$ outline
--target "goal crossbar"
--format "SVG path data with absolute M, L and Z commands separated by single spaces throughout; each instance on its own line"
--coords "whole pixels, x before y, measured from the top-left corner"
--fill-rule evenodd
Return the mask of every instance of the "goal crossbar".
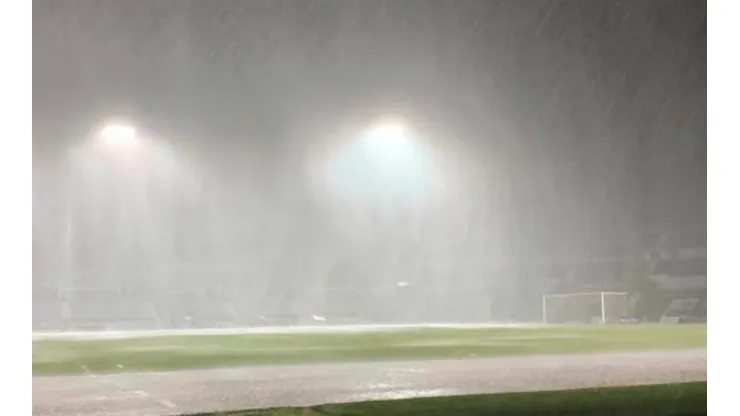
M 586 292 L 572 293 L 550 294 L 543 295 L 543 297 L 568 297 L 572 296 L 591 295 L 626 295 L 628 292 L 614 292 L 605 291 L 601 292 Z
M 546 294 L 542 296 L 542 317 L 544 325 L 548 323 L 547 312 L 547 300 L 550 298 L 577 297 L 582 296 L 598 296 L 599 298 L 601 313 L 600 319 L 602 324 L 607 323 L 606 314 L 606 307 L 605 298 L 606 296 L 615 295 L 628 296 L 628 292 L 599 291 L 595 291 L 593 292 L 563 293 L 555 294 Z

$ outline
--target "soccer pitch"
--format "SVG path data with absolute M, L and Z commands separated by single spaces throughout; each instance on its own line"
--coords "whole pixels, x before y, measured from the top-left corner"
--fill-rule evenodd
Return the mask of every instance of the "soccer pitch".
M 706 325 L 594 325 L 588 326 L 476 327 L 454 326 L 422 327 L 329 327 L 299 330 L 286 328 L 267 330 L 188 332 L 110 333 L 35 337 L 33 344 L 33 375 L 179 370 L 247 365 L 409 359 L 462 358 L 520 355 L 659 350 L 706 347 Z

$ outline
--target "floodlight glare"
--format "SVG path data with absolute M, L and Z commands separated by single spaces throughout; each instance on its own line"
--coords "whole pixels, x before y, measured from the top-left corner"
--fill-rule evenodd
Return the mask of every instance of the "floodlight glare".
M 403 125 L 396 123 L 386 123 L 370 129 L 366 135 L 367 145 L 375 149 L 386 156 L 396 153 L 406 151 L 409 144 L 409 137 L 406 130 Z
M 101 130 L 98 137 L 99 140 L 102 145 L 111 150 L 128 150 L 140 146 L 140 139 L 135 129 L 131 126 L 123 124 L 106 124 Z

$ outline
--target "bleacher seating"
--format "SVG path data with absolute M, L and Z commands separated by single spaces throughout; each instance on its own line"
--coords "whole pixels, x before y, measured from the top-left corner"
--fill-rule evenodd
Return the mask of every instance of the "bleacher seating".
M 680 290 L 663 292 L 666 298 L 671 300 L 665 305 L 662 320 L 666 322 L 671 321 L 681 322 L 694 321 L 701 321 L 706 319 L 706 312 L 707 296 L 706 289 L 693 289 L 689 290 Z

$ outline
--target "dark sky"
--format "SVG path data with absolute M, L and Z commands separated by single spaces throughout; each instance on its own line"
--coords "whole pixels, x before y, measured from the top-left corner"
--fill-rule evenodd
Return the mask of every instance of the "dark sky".
M 505 213 L 513 246 L 536 252 L 551 252 L 565 240 L 578 240 L 583 248 L 597 241 L 607 250 L 628 244 L 648 226 L 660 232 L 704 239 L 706 227 L 706 5 L 703 1 L 509 0 L 428 1 L 414 0 L 179 1 L 35 0 L 33 7 L 33 111 L 35 175 L 70 143 L 108 115 L 124 114 L 178 145 L 194 150 L 226 177 L 245 174 L 245 159 L 253 162 L 266 182 L 302 174 L 291 162 L 318 137 L 357 120 L 390 113 L 399 114 L 488 167 L 485 173 L 496 191 L 489 202 Z

